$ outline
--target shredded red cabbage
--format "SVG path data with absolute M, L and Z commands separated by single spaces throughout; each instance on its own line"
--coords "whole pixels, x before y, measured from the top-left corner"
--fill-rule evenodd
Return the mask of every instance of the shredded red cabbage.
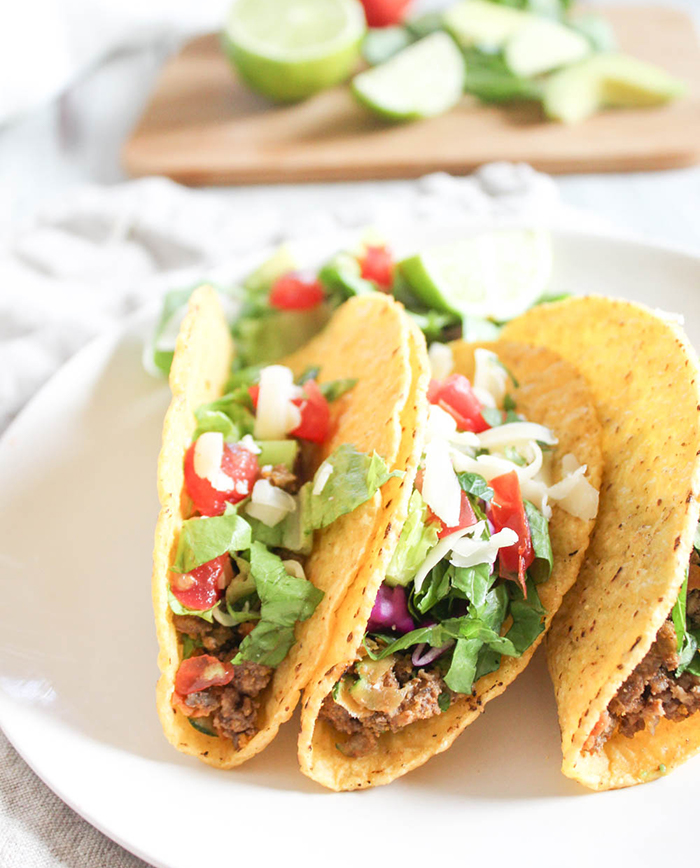
M 408 611 L 406 591 L 402 586 L 391 587 L 384 582 L 380 588 L 371 613 L 367 628 L 367 632 L 379 632 L 388 629 L 404 634 L 415 629 L 415 625 Z

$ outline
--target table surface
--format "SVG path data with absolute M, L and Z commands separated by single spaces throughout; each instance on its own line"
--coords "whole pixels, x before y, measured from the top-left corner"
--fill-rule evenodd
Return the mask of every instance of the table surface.
M 119 149 L 140 114 L 162 62 L 176 47 L 171 44 L 117 54 L 82 78 L 61 99 L 0 130 L 0 235 L 46 202 L 85 182 L 113 184 L 126 178 L 119 164 Z M 564 202 L 596 212 L 623 231 L 700 253 L 700 166 L 688 169 L 646 173 L 561 176 L 557 180 Z M 364 195 L 368 190 L 385 192 L 389 196 L 407 183 L 402 181 L 363 182 L 239 187 L 225 188 L 223 192 L 243 209 L 254 209 L 259 205 L 282 207 L 319 208 Z M 678 0 L 673 4 L 689 10 L 700 23 L 700 0 Z M 424 0 L 429 5 L 439 0 Z

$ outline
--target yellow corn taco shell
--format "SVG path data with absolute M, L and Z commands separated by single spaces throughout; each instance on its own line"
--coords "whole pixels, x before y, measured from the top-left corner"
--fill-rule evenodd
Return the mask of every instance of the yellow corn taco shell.
M 215 290 L 205 286 L 194 293 L 178 338 L 170 379 L 173 398 L 165 420 L 158 474 L 159 495 L 162 507 L 156 531 L 153 580 L 153 599 L 160 652 L 158 661 L 161 674 L 157 689 L 157 708 L 166 737 L 176 748 L 216 767 L 233 768 L 261 751 L 275 736 L 279 728 L 293 713 L 301 690 L 322 657 L 334 629 L 337 606 L 365 559 L 375 556 L 377 533 L 403 521 L 406 505 L 401 493 L 404 480 L 393 478 L 372 499 L 315 536 L 314 547 L 305 567 L 307 577 L 326 594 L 311 619 L 297 626 L 297 641 L 265 690 L 257 722 L 259 731 L 237 749 L 229 739 L 212 737 L 198 731 L 171 704 L 174 681 L 182 652 L 168 603 L 169 567 L 173 561 L 182 524 L 193 512 L 184 488 L 183 462 L 195 425 L 194 410 L 202 403 L 215 399 L 223 392 L 234 350 Z M 345 442 L 365 451 L 377 450 L 391 469 L 411 470 L 416 435 L 413 397 L 416 372 L 410 353 L 410 324 L 401 307 L 388 297 L 378 295 L 350 300 L 335 313 L 325 330 L 302 350 L 283 362 L 298 374 L 311 364 L 321 366 L 320 381 L 348 376 L 359 381 L 351 391 L 332 404 L 333 434 L 324 447 L 328 454 Z M 387 534 L 387 546 L 394 536 Z
M 377 749 L 364 757 L 348 758 L 336 746 L 345 739 L 319 713 L 324 699 L 355 656 L 355 652 L 363 638 L 372 607 L 392 555 L 382 548 L 378 557 L 367 560 L 339 609 L 334 638 L 323 662 L 304 692 L 299 750 L 300 767 L 307 776 L 334 790 L 354 790 L 388 783 L 448 748 L 459 734 L 482 712 L 487 702 L 502 693 L 528 663 L 544 633 L 520 659 L 505 657 L 499 669 L 476 682 L 474 694 L 458 699 L 441 715 L 412 723 L 397 732 L 380 735 Z M 588 480 L 598 489 L 602 468 L 600 429 L 586 383 L 573 367 L 548 350 L 504 342 L 477 345 L 457 342 L 452 344 L 456 371 L 472 378 L 474 371 L 474 351 L 478 345 L 495 351 L 520 384 L 513 392 L 519 411 L 529 420 L 550 427 L 560 440 L 553 457 L 554 479 L 560 478 L 562 456 L 573 452 L 581 464 L 588 464 Z M 576 577 L 585 552 L 594 521 L 576 519 L 555 506 L 549 527 L 554 563 L 550 579 L 537 587 L 546 612 L 547 626 Z M 418 378 L 423 385 L 416 399 L 418 410 L 415 420 L 419 436 L 417 452 L 421 453 L 426 431 L 426 410 L 425 377 Z M 425 347 L 420 333 L 412 343 L 413 364 L 422 369 L 425 365 Z M 414 477 L 407 474 L 404 481 L 410 495 Z
M 506 326 L 504 336 L 549 347 L 577 366 L 590 385 L 603 428 L 604 475 L 596 527 L 578 581 L 567 596 L 553 624 L 548 641 L 548 660 L 556 695 L 562 737 L 563 773 L 593 789 L 610 789 L 650 781 L 692 756 L 700 746 L 700 713 L 675 723 L 663 718 L 653 733 L 646 729 L 629 738 L 616 731 L 601 748 L 591 750 L 593 730 L 621 686 L 646 655 L 675 602 L 686 573 L 699 511 L 700 459 L 700 395 L 697 358 L 680 327 L 639 304 L 588 296 L 536 308 Z

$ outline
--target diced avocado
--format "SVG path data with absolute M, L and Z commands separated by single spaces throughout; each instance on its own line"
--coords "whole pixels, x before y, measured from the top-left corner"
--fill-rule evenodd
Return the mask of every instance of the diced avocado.
M 559 22 L 542 18 L 534 20 L 518 30 L 507 40 L 504 50 L 505 61 L 512 72 L 525 78 L 541 74 L 581 60 L 593 52 L 588 38 Z
M 547 116 L 571 124 L 579 122 L 604 107 L 644 107 L 662 104 L 680 96 L 685 92 L 685 84 L 658 67 L 623 54 L 598 54 L 556 73 L 547 81 L 544 91 L 544 105 Z
M 261 451 L 257 458 L 260 466 L 284 464 L 289 470 L 293 470 L 298 451 L 298 444 L 296 440 L 292 439 L 287 440 L 263 441 L 258 441 L 257 444 L 260 447 Z
M 288 244 L 282 244 L 271 257 L 264 262 L 247 277 L 244 283 L 245 288 L 251 292 L 267 292 L 277 278 L 298 268 L 298 264 Z
M 482 0 L 464 0 L 448 8 L 444 15 L 444 25 L 462 47 L 479 46 L 488 49 L 500 49 L 513 34 L 536 17 L 520 10 Z

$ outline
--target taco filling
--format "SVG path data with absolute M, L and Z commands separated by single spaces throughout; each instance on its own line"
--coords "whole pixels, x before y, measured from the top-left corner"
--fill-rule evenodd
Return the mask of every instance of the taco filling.
M 695 547 L 691 554 L 687 578 L 668 618 L 661 626 L 649 651 L 620 688 L 609 704 L 583 746 L 584 753 L 596 753 L 616 732 L 631 739 L 638 732 L 646 729 L 653 733 L 663 717 L 673 722 L 682 721 L 700 709 L 700 654 L 697 649 L 700 638 L 700 556 Z M 696 533 L 696 547 L 699 541 Z
M 550 452 L 558 441 L 550 429 L 523 418 L 508 391 L 509 383 L 518 386 L 493 351 L 476 349 L 473 383 L 461 374 L 450 374 L 449 348 L 441 347 L 431 354 L 434 374 L 443 376 L 432 380 L 428 392 L 430 410 L 427 437 L 406 520 L 388 570 L 375 601 L 362 643 L 354 659 L 323 701 L 319 715 L 339 733 L 337 748 L 348 757 L 360 757 L 374 751 L 381 733 L 398 731 L 410 724 L 443 713 L 458 696 L 471 695 L 479 678 L 498 669 L 503 655 L 519 658 L 545 629 L 545 612 L 536 589 L 552 572 L 552 554 L 548 525 L 552 502 L 578 518 L 591 519 L 597 512 L 598 493 L 585 477 L 587 467 L 568 454 L 562 462 L 565 478 L 552 486 Z
M 383 459 L 343 444 L 319 464 L 321 449 L 332 431 L 329 403 L 354 387 L 355 380 L 338 380 L 321 384 L 316 382 L 317 370 L 309 370 L 295 383 L 291 369 L 279 365 L 239 370 L 229 381 L 227 395 L 196 409 L 197 426 L 184 460 L 185 487 L 196 512 L 182 527 L 169 584 L 169 603 L 182 652 L 170 702 L 201 732 L 229 739 L 238 748 L 258 732 L 258 711 L 268 682 L 295 642 L 295 625 L 311 617 L 324 594 L 305 577 L 304 563 L 312 548 L 313 533 L 367 502 L 391 476 Z

